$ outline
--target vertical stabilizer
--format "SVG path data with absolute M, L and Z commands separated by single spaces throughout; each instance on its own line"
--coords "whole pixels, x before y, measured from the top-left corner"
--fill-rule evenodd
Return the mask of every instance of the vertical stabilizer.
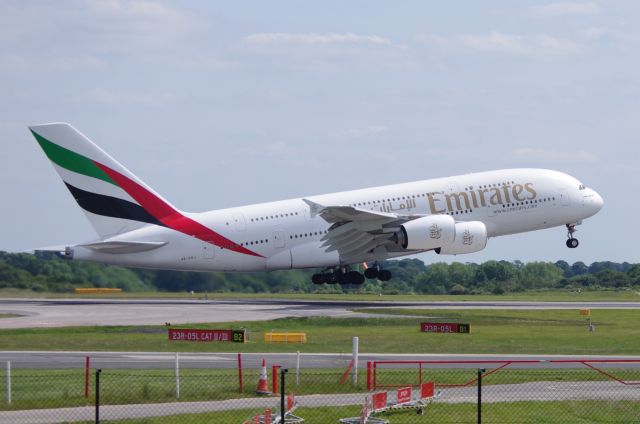
M 176 209 L 127 169 L 68 123 L 52 123 L 29 127 L 32 133 L 71 193 L 88 218 L 98 234 L 102 239 L 153 224 L 164 225 L 163 221 L 179 213 Z

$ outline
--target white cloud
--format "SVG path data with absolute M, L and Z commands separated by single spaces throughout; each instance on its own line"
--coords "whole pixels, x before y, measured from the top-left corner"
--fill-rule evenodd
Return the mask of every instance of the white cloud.
M 582 51 L 582 47 L 571 40 L 555 37 L 545 34 L 528 36 L 504 34 L 494 31 L 487 35 L 462 34 L 447 36 L 420 34 L 416 36 L 416 40 L 431 47 L 441 49 L 446 51 L 457 50 L 473 52 L 501 53 L 505 54 L 527 56 L 540 58 L 573 54 Z
M 529 11 L 530 15 L 540 17 L 561 17 L 579 15 L 596 15 L 600 13 L 600 8 L 598 4 L 593 2 L 559 2 L 543 5 L 530 7 Z
M 515 158 L 520 160 L 558 162 L 575 162 L 589 164 L 598 162 L 598 157 L 595 155 L 589 152 L 581 150 L 571 151 L 563 151 L 546 149 L 528 148 L 522 148 L 512 151 Z
M 360 35 L 352 33 L 263 33 L 254 33 L 242 38 L 244 42 L 251 44 L 264 44 L 283 43 L 313 45 L 346 44 L 375 45 L 389 47 L 393 47 L 405 49 L 406 46 L 394 44 L 389 38 L 373 35 Z

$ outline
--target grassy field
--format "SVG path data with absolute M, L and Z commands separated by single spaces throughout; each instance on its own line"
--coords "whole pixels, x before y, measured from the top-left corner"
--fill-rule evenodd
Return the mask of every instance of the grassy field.
M 95 371 L 91 373 L 90 396 L 86 400 L 84 396 L 84 373 L 82 369 L 66 370 L 15 369 L 12 373 L 12 402 L 9 406 L 5 401 L 4 385 L 0 385 L 0 410 L 13 410 L 68 407 L 92 405 L 95 401 L 94 396 Z M 175 386 L 175 377 L 172 369 L 133 370 L 129 369 L 104 369 L 101 374 L 101 405 L 167 403 L 176 401 Z M 258 370 L 245 370 L 244 392 L 239 392 L 237 374 L 232 370 L 206 369 L 182 369 L 180 375 L 180 401 L 194 402 L 255 397 L 255 384 L 258 379 Z M 503 369 L 483 379 L 483 386 L 525 383 L 535 381 L 557 382 L 608 381 L 607 377 L 592 370 L 582 369 Z M 341 384 L 343 369 L 314 371 L 302 369 L 298 385 L 290 375 L 287 385 L 288 391 L 301 395 L 319 394 L 366 393 L 366 372 L 360 372 L 357 386 L 351 383 Z M 438 386 L 474 384 L 476 369 L 425 369 L 423 371 L 423 381 L 434 380 Z M 378 382 L 382 384 L 405 385 L 418 384 L 417 369 L 394 370 L 379 369 Z M 608 369 L 607 371 L 627 381 L 637 381 L 640 377 L 640 369 Z M 5 378 L 0 370 L 0 378 Z
M 537 291 L 500 295 L 393 295 L 355 294 L 315 294 L 293 293 L 270 293 L 254 294 L 232 293 L 197 293 L 191 294 L 187 292 L 128 292 L 110 295 L 78 295 L 71 293 L 57 293 L 35 292 L 28 290 L 0 289 L 0 298 L 113 298 L 136 299 L 196 299 L 200 300 L 229 299 L 285 299 L 351 301 L 483 301 L 571 301 L 579 302 L 592 301 L 616 301 L 627 302 L 640 301 L 640 292 L 629 290 L 614 290 L 584 291 L 580 293 L 573 291 L 557 290 Z
M 0 319 L 7 318 L 11 318 L 19 316 L 20 315 L 10 314 L 0 314 Z
M 640 310 L 592 310 L 596 331 L 589 333 L 586 318 L 579 315 L 577 310 L 433 310 L 367 309 L 368 312 L 383 312 L 387 314 L 410 314 L 426 317 L 364 318 L 288 318 L 262 322 L 241 322 L 222 324 L 195 324 L 188 327 L 205 328 L 247 328 L 251 340 L 246 344 L 170 342 L 165 327 L 160 326 L 131 326 L 77 327 L 0 330 L 0 346 L 5 350 L 137 351 L 226 352 L 351 352 L 352 336 L 360 336 L 360 352 L 391 353 L 479 353 L 504 354 L 638 355 L 640 351 Z M 419 332 L 419 323 L 428 317 L 441 321 L 465 322 L 471 325 L 471 334 L 428 334 Z M 262 334 L 269 331 L 284 331 L 307 332 L 308 343 L 303 344 L 270 344 L 263 341 Z
M 638 422 L 638 405 L 628 401 L 573 401 L 569 402 L 517 402 L 483 405 L 483 423 L 523 424 L 591 424 L 602 423 L 625 424 Z M 410 410 L 385 413 L 376 416 L 384 418 L 395 424 L 435 423 L 446 424 L 476 424 L 476 405 L 471 403 L 461 404 L 449 404 L 437 403 L 427 407 L 423 417 Z M 244 410 L 211 413 L 176 415 L 169 417 L 146 418 L 142 419 L 115 421 L 120 424 L 152 424 L 170 422 L 176 422 L 192 424 L 202 424 L 216 422 L 241 423 L 262 411 Z M 359 408 L 355 406 L 347 407 L 303 408 L 296 409 L 295 414 L 304 418 L 306 423 L 335 423 L 341 418 L 359 416 Z

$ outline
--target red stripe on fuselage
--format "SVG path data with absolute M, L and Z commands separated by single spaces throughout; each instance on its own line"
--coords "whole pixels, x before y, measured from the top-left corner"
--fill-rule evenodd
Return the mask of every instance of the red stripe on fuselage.
M 150 214 L 163 224 L 172 229 L 214 245 L 239 253 L 259 257 L 263 256 L 247 249 L 219 234 L 205 226 L 194 220 L 181 214 L 165 202 L 146 189 L 127 177 L 95 161 L 93 162 L 101 169 L 146 210 Z

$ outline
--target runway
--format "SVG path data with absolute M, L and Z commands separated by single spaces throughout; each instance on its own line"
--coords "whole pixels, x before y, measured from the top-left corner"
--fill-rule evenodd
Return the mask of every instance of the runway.
M 371 317 L 375 315 L 352 312 L 351 309 L 360 308 L 467 309 L 578 309 L 582 308 L 601 309 L 640 309 L 640 302 L 549 302 L 487 301 L 392 302 L 386 301 L 375 302 L 263 299 L 215 300 L 198 300 L 92 299 L 82 298 L 80 299 L 0 299 L 0 314 L 13 314 L 19 316 L 0 319 L 0 329 L 75 326 L 130 325 L 162 325 L 168 321 L 172 324 L 199 323 L 217 323 L 237 321 L 262 321 L 288 317 Z

